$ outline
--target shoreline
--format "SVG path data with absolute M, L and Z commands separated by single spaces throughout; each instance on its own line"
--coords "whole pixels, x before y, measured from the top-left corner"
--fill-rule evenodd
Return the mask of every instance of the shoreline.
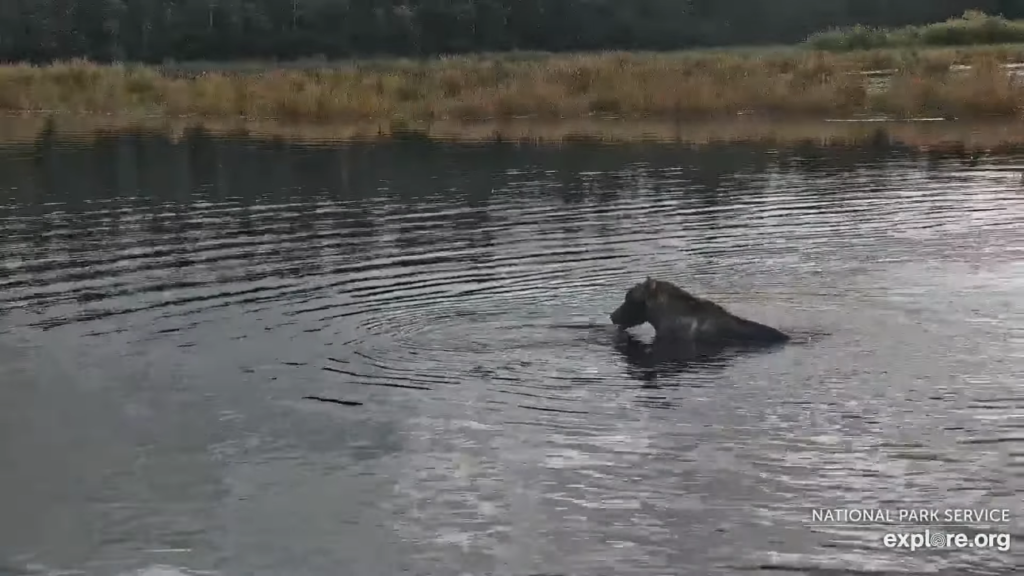
M 141 116 L 270 119 L 287 122 L 347 123 L 512 120 L 527 117 L 558 122 L 606 116 L 665 122 L 704 121 L 748 114 L 799 121 L 874 115 L 893 117 L 1020 118 L 1024 109 L 1024 86 L 1014 65 L 1024 61 L 1023 45 L 869 51 L 838 53 L 800 49 L 758 52 L 598 53 L 564 54 L 532 59 L 494 56 L 465 56 L 417 61 L 406 60 L 324 63 L 316 68 L 277 67 L 234 69 L 226 63 L 187 76 L 137 64 L 102 65 L 79 60 L 36 67 L 22 64 L 0 65 L 0 112 L 60 112 Z
M 405 141 L 471 144 L 550 144 L 595 143 L 600 144 L 665 143 L 697 146 L 732 143 L 747 143 L 783 146 L 809 144 L 820 146 L 902 146 L 919 149 L 964 150 L 993 150 L 1024 147 L 1024 120 L 949 121 L 936 118 L 912 120 L 812 120 L 796 121 L 745 116 L 705 121 L 675 122 L 623 119 L 573 119 L 557 121 L 534 119 L 479 121 L 442 121 L 415 123 L 375 121 L 323 124 L 235 119 L 213 119 L 31 113 L 15 115 L 0 115 L 0 147 L 38 146 L 47 144 L 90 145 L 99 139 L 131 134 L 164 137 L 175 143 L 195 137 L 232 138 L 310 146 Z

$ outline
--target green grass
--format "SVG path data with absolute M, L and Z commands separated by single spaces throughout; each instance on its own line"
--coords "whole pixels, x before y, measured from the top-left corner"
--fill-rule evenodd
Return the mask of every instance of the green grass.
M 1024 43 L 1024 21 L 1013 21 L 971 10 L 959 18 L 932 24 L 891 29 L 885 28 L 875 28 L 858 25 L 850 28 L 834 29 L 814 34 L 805 43 L 815 49 L 837 51 L 870 50 L 884 48 L 938 47 Z

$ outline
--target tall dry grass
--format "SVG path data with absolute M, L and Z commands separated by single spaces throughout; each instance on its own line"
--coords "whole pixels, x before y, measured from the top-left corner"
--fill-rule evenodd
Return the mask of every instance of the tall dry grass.
M 966 116 L 989 115 L 1016 116 L 1024 103 L 1024 91 L 999 64 L 1024 59 L 1024 47 L 1000 47 L 985 49 L 877 51 L 840 54 L 797 50 L 768 52 L 647 54 L 621 53 L 552 56 L 541 60 L 465 57 L 366 65 L 350 63 L 310 70 L 272 70 L 238 73 L 209 71 L 190 77 L 161 73 L 158 69 L 129 65 L 103 66 L 80 61 L 45 66 L 13 65 L 0 67 L 0 109 L 15 111 L 55 111 L 142 115 L 232 117 L 307 121 L 497 119 L 527 116 L 537 118 L 581 118 L 596 115 L 657 118 L 704 118 L 748 112 L 781 116 L 821 117 L 879 113 L 901 116 L 944 115 Z M 881 68 L 893 69 L 892 77 L 880 80 L 863 72 Z M 949 68 L 953 63 L 973 66 L 967 72 Z

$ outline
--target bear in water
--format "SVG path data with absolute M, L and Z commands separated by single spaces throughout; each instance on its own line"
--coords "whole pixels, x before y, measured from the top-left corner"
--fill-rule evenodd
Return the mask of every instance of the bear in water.
M 668 339 L 707 344 L 777 344 L 789 341 L 789 336 L 773 328 L 732 314 L 719 305 L 689 293 L 670 282 L 648 278 L 627 291 L 624 302 L 610 316 L 611 322 L 624 330 L 647 322 L 652 325 L 659 340 Z

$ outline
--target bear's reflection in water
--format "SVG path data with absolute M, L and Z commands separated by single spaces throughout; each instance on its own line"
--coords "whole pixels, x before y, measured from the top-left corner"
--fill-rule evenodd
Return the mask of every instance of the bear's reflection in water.
M 755 344 L 745 345 L 717 342 L 700 342 L 655 336 L 652 341 L 646 342 L 625 330 L 618 330 L 613 339 L 614 348 L 627 363 L 627 373 L 631 377 L 644 382 L 645 387 L 661 387 L 657 382 L 662 377 L 699 372 L 720 371 L 738 358 L 753 354 L 767 353 L 773 348 Z

